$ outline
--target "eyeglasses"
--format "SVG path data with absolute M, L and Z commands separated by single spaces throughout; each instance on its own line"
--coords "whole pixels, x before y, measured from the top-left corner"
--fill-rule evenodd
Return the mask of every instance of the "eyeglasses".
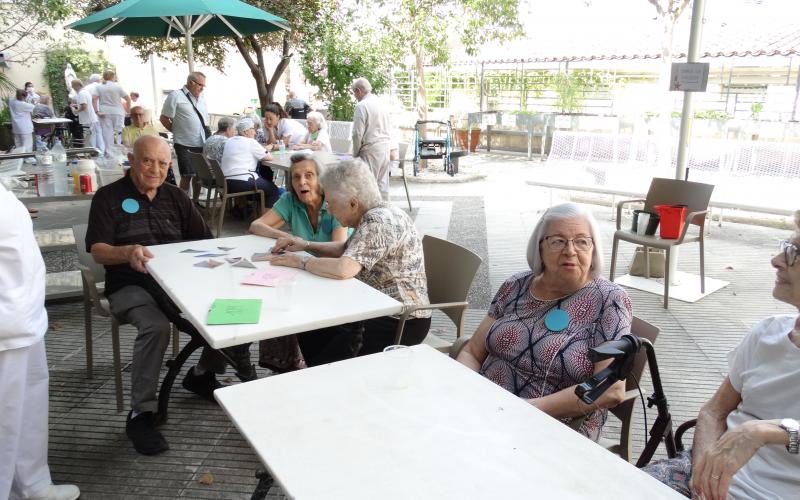
M 189 80 L 196 85 L 197 85 L 202 88 L 204 88 L 206 85 L 203 83 L 201 83 L 196 80 Z
M 780 249 L 783 253 L 788 267 L 790 267 L 794 265 L 797 260 L 800 249 L 798 246 L 788 240 L 784 240 L 780 242 Z
M 129 115 L 134 116 L 144 116 L 144 113 L 132 113 Z
M 542 241 L 546 244 L 547 248 L 553 251 L 561 251 L 566 247 L 569 242 L 572 242 L 577 251 L 584 252 L 591 250 L 593 247 L 593 241 L 591 237 L 583 236 L 569 239 L 556 235 L 544 237 Z

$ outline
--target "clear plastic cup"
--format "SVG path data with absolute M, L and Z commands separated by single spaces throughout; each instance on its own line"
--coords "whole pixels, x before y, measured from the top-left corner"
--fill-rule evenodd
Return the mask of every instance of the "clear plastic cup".
M 277 300 L 276 309 L 281 310 L 288 311 L 294 308 L 296 281 L 296 276 L 291 276 L 279 280 L 276 284 Z

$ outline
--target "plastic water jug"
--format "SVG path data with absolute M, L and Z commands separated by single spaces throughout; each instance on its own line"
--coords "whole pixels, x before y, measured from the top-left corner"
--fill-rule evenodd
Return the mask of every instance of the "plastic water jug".
M 66 151 L 59 139 L 55 139 L 54 144 L 50 152 L 53 158 L 54 178 L 54 189 L 56 195 L 67 195 L 70 187 L 68 184 L 68 179 L 69 171 L 67 163 L 67 156 Z

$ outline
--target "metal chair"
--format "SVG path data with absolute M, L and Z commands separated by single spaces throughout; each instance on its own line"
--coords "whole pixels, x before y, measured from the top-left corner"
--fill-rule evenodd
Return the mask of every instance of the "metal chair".
M 408 203 L 409 211 L 413 210 L 410 198 L 405 170 L 405 164 L 406 156 L 409 144 L 407 143 L 399 143 L 398 157 L 398 164 L 401 171 L 402 178 Z
M 431 304 L 420 306 L 410 306 L 404 310 L 397 329 L 394 344 L 401 343 L 405 322 L 413 311 L 438 309 L 445 313 L 457 327 L 456 335 L 458 339 L 462 336 L 464 328 L 464 315 L 469 304 L 466 300 L 468 293 L 475 275 L 482 262 L 481 258 L 472 252 L 456 244 L 426 234 L 422 240 L 429 300 Z
M 684 243 L 699 242 L 700 260 L 701 293 L 705 292 L 704 259 L 704 225 L 710 199 L 714 186 L 709 184 L 662 178 L 653 178 L 646 199 L 623 200 L 617 204 L 616 231 L 614 235 L 610 271 L 610 281 L 614 280 L 618 246 L 620 240 L 644 246 L 645 264 L 645 273 L 649 278 L 649 247 L 665 250 L 664 300 L 663 307 L 668 308 L 670 278 L 669 267 L 671 249 Z M 644 210 L 652 213 L 657 205 L 684 205 L 688 208 L 684 227 L 678 239 L 662 239 L 657 235 L 651 236 L 638 234 L 629 230 L 620 228 L 623 205 L 644 202 Z M 690 225 L 698 226 L 699 232 L 694 236 L 687 236 L 687 231 Z
M 87 378 L 93 378 L 93 352 L 92 315 L 93 311 L 102 316 L 107 317 L 111 320 L 113 363 L 117 411 L 122 413 L 123 407 L 122 369 L 120 349 L 119 328 L 120 324 L 111 312 L 109 302 L 103 295 L 103 283 L 105 279 L 105 267 L 95 262 L 90 253 L 86 251 L 85 240 L 88 224 L 79 224 L 72 227 L 76 246 L 83 286 L 84 304 L 85 339 Z M 177 355 L 179 348 L 178 330 L 172 325 L 173 356 Z
M 202 154 L 198 153 L 188 152 L 190 163 L 194 169 L 202 187 L 206 189 L 207 196 L 205 202 L 205 208 L 210 211 L 211 209 L 211 201 L 212 193 L 217 187 L 216 180 L 211 171 L 208 161 Z
M 217 222 L 216 237 L 220 237 L 224 219 L 224 215 L 227 207 L 228 201 L 234 198 L 245 196 L 256 195 L 260 201 L 260 207 L 259 214 L 266 209 L 265 202 L 265 196 L 263 191 L 255 188 L 255 173 L 251 173 L 254 189 L 250 191 L 239 192 L 233 193 L 229 192 L 226 178 L 219 163 L 212 158 L 208 163 L 211 173 L 214 177 L 216 186 L 215 193 L 215 198 L 218 196 L 221 202 L 217 209 Z

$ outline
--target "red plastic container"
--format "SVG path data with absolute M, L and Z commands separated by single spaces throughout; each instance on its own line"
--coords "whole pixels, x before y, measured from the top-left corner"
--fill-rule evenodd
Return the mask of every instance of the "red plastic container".
M 686 206 L 682 205 L 658 205 L 654 207 L 660 216 L 660 237 L 663 239 L 678 239 L 683 231 L 687 210 Z

